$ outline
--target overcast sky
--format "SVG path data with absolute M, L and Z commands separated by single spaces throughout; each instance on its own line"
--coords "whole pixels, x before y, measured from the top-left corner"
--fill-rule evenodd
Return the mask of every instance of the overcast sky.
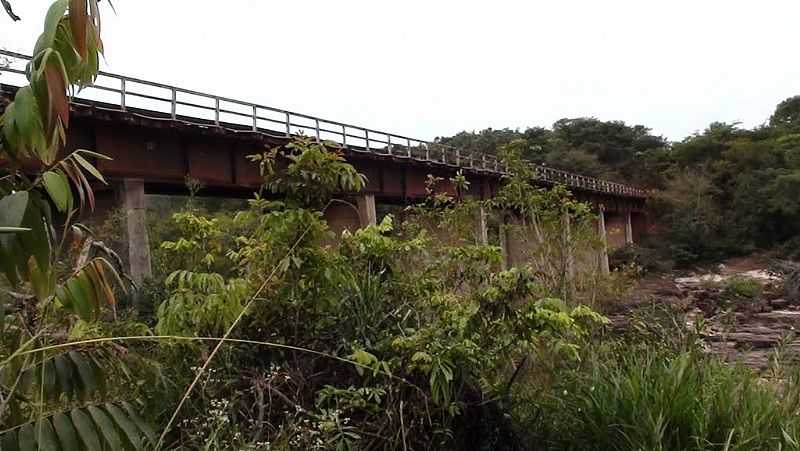
M 426 139 L 481 128 L 548 126 L 561 117 L 591 116 L 646 125 L 671 139 L 679 139 L 715 121 L 740 121 L 747 127 L 763 123 L 780 100 L 800 92 L 800 1 L 795 0 L 545 1 L 504 1 L 429 0 L 381 1 L 114 0 L 116 16 L 103 1 L 103 34 L 108 59 L 105 70 Z M 14 23 L 0 15 L 0 47 L 30 54 L 50 0 L 11 0 L 23 22 Z

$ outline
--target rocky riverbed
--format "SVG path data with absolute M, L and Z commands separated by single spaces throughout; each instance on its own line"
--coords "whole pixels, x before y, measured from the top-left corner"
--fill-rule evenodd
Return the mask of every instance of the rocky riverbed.
M 784 360 L 800 360 L 800 324 L 799 268 L 788 262 L 772 262 L 762 259 L 750 258 L 729 261 L 711 270 L 700 270 L 684 274 L 667 274 L 643 278 L 621 306 L 608 316 L 617 327 L 628 327 L 632 313 L 649 305 L 657 305 L 669 307 L 690 327 L 702 319 L 704 323 L 701 333 L 704 348 L 709 352 L 718 355 L 731 362 L 737 361 L 758 370 L 768 369 L 771 360 L 778 354 Z

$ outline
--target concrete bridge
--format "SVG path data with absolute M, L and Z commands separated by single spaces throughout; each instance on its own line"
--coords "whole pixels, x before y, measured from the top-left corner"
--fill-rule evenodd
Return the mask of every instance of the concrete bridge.
M 261 182 L 257 166 L 246 160 L 244 156 L 286 143 L 294 137 L 303 135 L 340 146 L 349 162 L 368 178 L 367 189 L 350 199 L 353 209 L 342 203 L 326 213 L 333 229 L 353 228 L 376 222 L 381 205 L 404 205 L 426 195 L 425 183 L 428 173 L 447 178 L 461 169 L 470 182 L 471 195 L 487 199 L 496 192 L 506 168 L 494 155 L 476 153 L 432 142 L 271 107 L 124 76 L 102 72 L 95 85 L 78 93 L 71 101 L 71 118 L 66 149 L 87 148 L 112 157 L 111 161 L 99 160 L 94 163 L 111 183 L 109 187 L 97 186 L 100 209 L 123 208 L 126 214 L 129 245 L 129 260 L 134 278 L 140 280 L 150 272 L 144 202 L 145 194 L 182 194 L 186 192 L 186 176 L 202 182 L 204 194 L 234 197 L 249 196 Z M 647 226 L 645 203 L 647 193 L 632 187 L 537 165 L 535 169 L 542 186 L 566 185 L 579 200 L 592 203 L 603 213 L 597 227 L 612 248 L 637 240 Z M 0 109 L 12 99 L 17 88 L 26 84 L 23 69 L 30 57 L 1 50 L 0 55 L 9 59 L 12 65 L 0 70 Z

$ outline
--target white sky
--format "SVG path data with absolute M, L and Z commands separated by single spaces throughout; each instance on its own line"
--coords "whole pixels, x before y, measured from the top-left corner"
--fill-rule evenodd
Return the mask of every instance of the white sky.
M 561 117 L 591 116 L 643 124 L 672 139 L 678 139 L 717 120 L 742 122 L 747 127 L 764 123 L 780 100 L 800 93 L 800 8 L 798 0 L 629 0 L 468 1 L 464 0 L 347 1 L 161 0 L 114 0 L 117 15 L 103 2 L 107 70 L 146 79 L 426 139 L 472 129 L 512 127 L 549 126 Z M 23 21 L 17 24 L 0 14 L 0 47 L 30 54 L 50 0 L 11 0 Z

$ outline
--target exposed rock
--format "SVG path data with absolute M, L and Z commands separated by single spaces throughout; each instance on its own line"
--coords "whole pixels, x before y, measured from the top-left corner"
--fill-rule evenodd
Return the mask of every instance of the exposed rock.
M 784 281 L 784 285 L 785 297 L 788 302 L 792 304 L 800 304 L 800 270 L 795 270 L 786 277 Z
M 786 308 L 789 304 L 789 302 L 785 299 L 780 298 L 778 299 L 774 299 L 769 301 L 769 305 L 774 309 L 782 309 Z

